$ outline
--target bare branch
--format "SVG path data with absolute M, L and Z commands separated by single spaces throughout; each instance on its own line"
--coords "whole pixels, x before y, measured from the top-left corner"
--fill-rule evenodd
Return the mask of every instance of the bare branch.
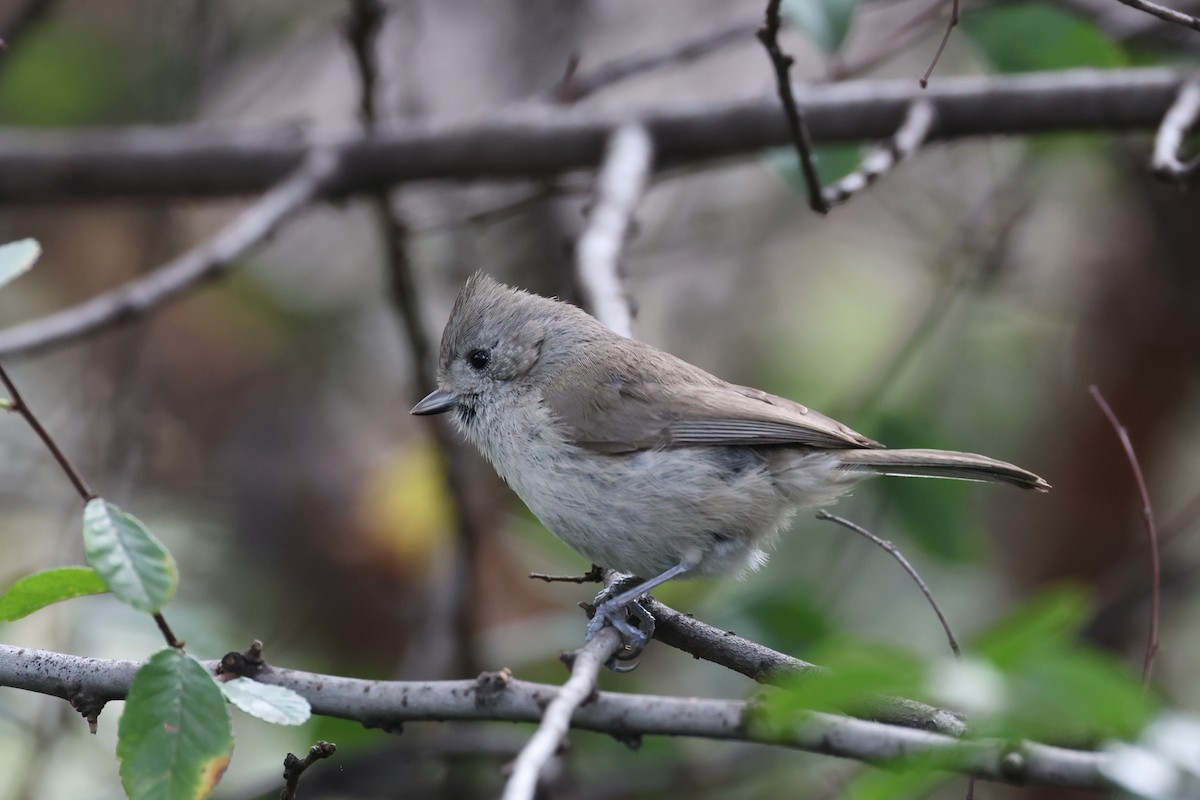
M 225 272 L 249 250 L 265 241 L 288 220 L 319 197 L 330 180 L 337 172 L 340 161 L 337 149 L 320 147 L 313 150 L 297 170 L 211 239 L 150 273 L 70 308 L 0 332 L 0 354 L 5 355 L 35 351 L 53 345 L 61 344 L 144 315 Z
M 588 225 L 577 245 L 577 270 L 579 285 L 589 310 L 594 316 L 618 334 L 632 339 L 632 310 L 629 299 L 621 286 L 619 256 L 626 239 L 636 207 L 642 196 L 653 162 L 653 143 L 644 129 L 637 125 L 627 125 L 617 129 L 610 140 L 606 156 L 597 178 L 596 193 Z
M 547 707 L 537 731 L 515 760 L 502 800 L 533 800 L 540 774 L 555 754 L 566 736 L 574 714 L 596 691 L 596 684 L 600 669 L 623 647 L 620 635 L 613 627 L 605 627 L 590 641 L 574 654 L 570 677 Z
M 1111 755 L 1028 742 L 1017 743 L 983 739 L 963 741 L 946 735 L 812 711 L 794 727 L 768 730 L 758 722 L 753 702 L 598 692 L 574 713 L 571 726 L 629 739 L 644 735 L 690 736 L 723 740 L 751 741 L 875 763 L 929 755 L 946 756 L 946 768 L 994 781 L 1018 784 L 1038 784 L 1099 789 L 1111 787 L 1103 771 Z M 374 727 L 412 721 L 487 720 L 537 722 L 542 719 L 544 703 L 559 694 L 559 687 L 516 680 L 494 681 L 487 674 L 475 681 L 372 681 L 267 667 L 257 680 L 290 688 L 309 700 L 314 713 L 358 721 Z M 104 701 L 124 698 L 138 663 L 87 658 L 0 644 L 0 684 L 61 697 L 83 690 Z M 213 670 L 218 662 L 205 662 Z
M 767 52 L 775 72 L 779 98 L 787 120 L 792 145 L 796 151 L 808 194 L 810 207 L 818 213 L 825 214 L 831 209 L 822 194 L 820 178 L 812 154 L 811 137 L 804 112 L 796 100 L 789 75 L 794 59 L 783 53 L 778 43 L 778 35 L 781 25 L 780 8 L 782 0 L 768 0 L 765 25 L 758 30 L 757 35 Z
M 831 514 L 823 509 L 815 513 L 818 520 L 831 521 L 860 535 L 883 549 L 897 561 L 917 585 L 936 615 L 946 635 L 950 647 L 955 656 L 961 658 L 961 649 L 948 621 L 924 580 L 906 558 L 892 542 L 882 539 L 864 528 L 844 518 Z
M 367 193 L 400 183 L 425 180 L 533 180 L 598 165 L 611 132 L 630 121 L 642 124 L 653 138 L 657 171 L 732 156 L 747 156 L 791 141 L 776 95 L 619 113 L 527 106 L 486 120 L 447 126 L 416 124 L 387 128 L 341 141 L 345 160 L 329 192 L 340 195 Z M 1187 76 L 1169 68 L 1120 70 L 1087 70 L 941 79 L 924 91 L 909 81 L 857 81 L 794 88 L 797 102 L 802 104 L 815 142 L 883 141 L 894 134 L 912 102 L 921 97 L 933 103 L 939 120 L 933 139 L 1075 131 L 1155 130 Z M 292 131 L 273 129 L 230 131 L 198 126 L 86 131 L 3 132 L 0 136 L 0 203 L 33 203 L 104 197 L 220 196 L 261 192 L 285 178 L 304 158 L 314 143 Z
M 857 169 L 822 191 L 824 196 L 831 206 L 843 203 L 856 193 L 870 186 L 886 173 L 915 153 L 929 136 L 935 125 L 936 115 L 933 105 L 924 99 L 918 99 L 910 106 L 904 120 L 893 138 L 865 156 Z
M 1158 177 L 1169 180 L 1179 181 L 1194 173 L 1200 165 L 1200 157 L 1185 165 L 1179 157 L 1184 138 L 1200 116 L 1200 81 L 1191 80 L 1181 86 L 1175 101 L 1164 116 L 1156 136 L 1151 165 L 1152 172 Z
M 640 602 L 655 618 L 654 638 L 693 656 L 725 667 L 761 683 L 786 686 L 800 675 L 820 676 L 828 673 L 825 668 L 776 651 L 727 631 L 722 630 L 671 608 L 648 595 Z M 941 733 L 952 736 L 961 736 L 967 732 L 967 726 L 961 718 L 950 711 L 906 698 L 882 695 L 873 698 L 868 714 L 871 719 L 896 725 Z
M 301 759 L 289 752 L 285 758 L 284 763 L 284 773 L 285 785 L 280 794 L 280 800 L 295 800 L 300 777 L 315 762 L 332 756 L 336 751 L 336 745 L 319 739 L 310 749 L 305 758 Z
M 1088 390 L 1116 433 L 1132 469 L 1142 503 L 1142 518 L 1151 557 L 1151 615 L 1143 664 L 1142 677 L 1143 684 L 1149 683 L 1154 661 L 1159 648 L 1159 628 L 1161 597 L 1161 568 L 1156 527 L 1148 490 L 1142 470 L 1127 430 L 1118 418 L 1096 385 L 1091 385 Z
M 1184 26 L 1200 32 L 1200 19 L 1146 0 L 1119 0 L 1123 4 L 1156 17 L 1165 21 Z

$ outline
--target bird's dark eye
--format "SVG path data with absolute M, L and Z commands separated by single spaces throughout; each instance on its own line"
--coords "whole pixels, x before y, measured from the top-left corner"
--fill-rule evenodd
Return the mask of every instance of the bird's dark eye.
M 481 371 L 487 367 L 490 363 L 491 357 L 489 351 L 484 349 L 474 349 L 468 356 L 468 361 L 471 367 L 477 371 Z

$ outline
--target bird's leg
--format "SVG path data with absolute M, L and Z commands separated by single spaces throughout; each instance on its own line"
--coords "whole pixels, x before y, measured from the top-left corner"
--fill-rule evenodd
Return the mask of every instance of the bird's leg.
M 636 665 L 626 667 L 618 666 L 615 661 L 630 661 L 638 657 L 654 633 L 654 619 L 637 601 L 651 590 L 691 569 L 691 565 L 682 562 L 649 579 L 637 582 L 629 588 L 621 588 L 627 582 L 617 582 L 608 587 L 597 596 L 594 614 L 587 628 L 587 637 L 589 641 L 607 624 L 615 628 L 623 637 L 625 648 L 610 661 L 607 665 L 616 672 L 631 671 Z M 627 620 L 627 611 L 632 611 L 636 621 L 636 625 Z

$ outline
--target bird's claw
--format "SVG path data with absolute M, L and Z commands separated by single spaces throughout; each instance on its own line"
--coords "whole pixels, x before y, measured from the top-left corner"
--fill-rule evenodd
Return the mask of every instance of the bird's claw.
M 589 642 L 605 625 L 611 625 L 622 637 L 622 648 L 605 664 L 609 669 L 620 673 L 629 672 L 636 668 L 638 658 L 653 635 L 655 628 L 654 618 L 639 602 L 633 601 L 619 605 L 613 603 L 612 596 L 617 593 L 610 586 L 598 596 L 594 614 L 588 625 L 586 638 Z

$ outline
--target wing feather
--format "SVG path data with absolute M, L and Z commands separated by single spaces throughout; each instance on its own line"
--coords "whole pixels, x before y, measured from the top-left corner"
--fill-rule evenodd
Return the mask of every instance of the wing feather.
M 799 445 L 820 448 L 873 448 L 882 446 L 833 419 L 787 399 L 747 387 L 727 383 L 691 365 L 655 349 L 659 370 L 648 378 L 643 364 L 629 364 L 627 369 L 611 369 L 597 381 L 591 365 L 584 365 L 549 387 L 542 397 L 569 441 L 597 452 L 622 453 L 648 449 L 699 446 Z M 669 386 L 655 378 L 664 372 L 674 372 L 675 379 Z M 672 360 L 676 370 L 661 370 L 663 355 Z

